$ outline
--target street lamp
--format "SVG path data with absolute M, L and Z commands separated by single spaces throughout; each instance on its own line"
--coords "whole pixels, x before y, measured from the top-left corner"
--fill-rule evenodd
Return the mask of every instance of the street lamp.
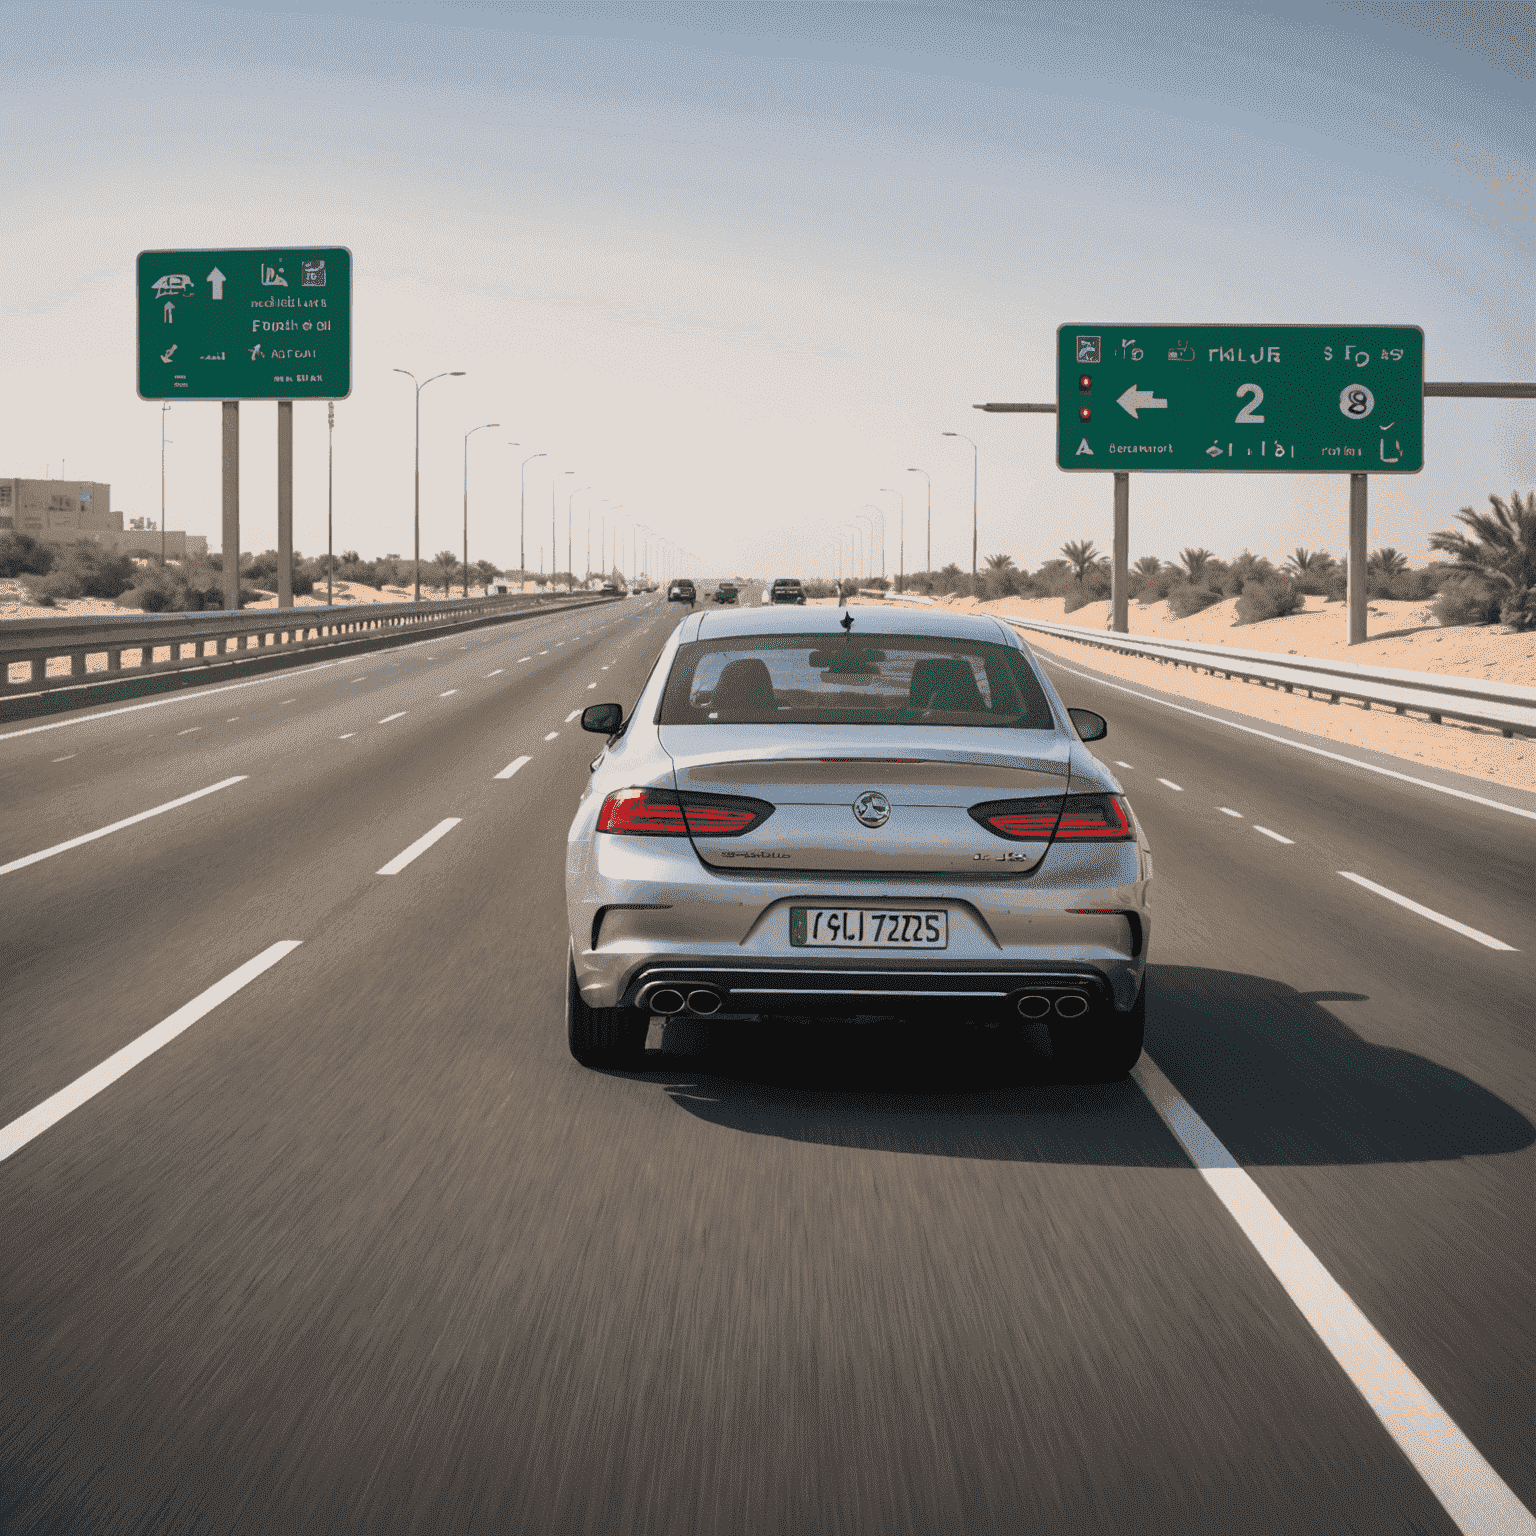
M 166 445 L 165 430 L 165 417 L 172 407 L 170 402 L 162 403 L 162 416 L 161 513 L 160 521 L 161 541 L 161 566 L 164 567 L 166 560 L 166 543 L 165 532 L 166 510 L 165 471 L 165 449 Z
M 441 373 L 418 383 L 413 374 L 406 370 L 396 368 L 392 370 L 403 374 L 412 380 L 416 392 L 415 401 L 415 469 L 414 552 L 414 601 L 420 603 L 420 538 L 419 534 L 420 488 L 420 393 L 428 384 L 444 376 L 464 376 L 464 370 Z
M 520 592 L 523 588 L 523 581 L 526 575 L 525 536 L 525 501 L 526 483 L 525 478 L 526 464 L 534 459 L 548 455 L 542 452 L 524 459 L 520 467 L 520 542 L 519 546 Z
M 882 493 L 898 494 L 899 504 L 899 571 L 897 587 L 898 592 L 902 590 L 904 574 L 904 495 L 892 488 L 881 488 Z M 882 563 L 882 577 L 885 570 Z
M 973 447 L 973 556 L 972 569 L 973 587 L 972 596 L 976 595 L 975 588 L 977 572 L 977 486 L 979 469 L 978 464 L 979 456 L 976 443 L 964 435 L 946 431 L 940 434 L 949 437 L 955 437 L 967 442 Z
M 464 436 L 463 524 L 463 562 L 464 566 L 463 587 L 463 597 L 467 602 L 468 594 L 467 525 L 467 505 L 468 501 L 467 488 L 468 483 L 467 468 L 467 456 L 468 440 L 475 432 L 489 428 L 499 427 L 499 423 L 488 423 L 469 430 Z
M 572 507 L 574 496 L 591 487 L 575 488 L 568 497 L 568 574 L 571 588 L 574 588 L 572 521 Z
M 873 582 L 874 576 L 873 548 L 876 528 L 874 517 L 870 516 L 871 512 L 879 514 L 882 525 L 880 529 L 883 555 L 883 512 L 876 504 L 866 503 L 858 516 L 863 517 L 869 517 L 870 524 L 869 567 L 869 577 Z
M 931 550 L 931 477 L 926 470 L 916 467 L 909 467 L 907 473 L 924 473 L 927 484 L 927 548 L 925 569 L 931 573 L 932 569 Z
M 552 480 L 551 521 L 550 574 L 550 589 L 552 594 L 555 588 L 555 573 L 557 558 L 556 482 Z M 575 470 L 567 470 L 560 473 L 564 475 L 575 475 Z
M 333 581 L 334 569 L 333 536 L 333 444 L 334 422 L 334 400 L 328 402 L 328 493 L 327 516 L 327 606 L 334 605 Z

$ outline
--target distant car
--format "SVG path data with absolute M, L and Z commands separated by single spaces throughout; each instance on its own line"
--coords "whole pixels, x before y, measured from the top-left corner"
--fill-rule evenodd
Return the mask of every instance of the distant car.
M 670 587 L 668 595 L 668 601 L 684 602 L 692 605 L 698 600 L 695 585 L 691 580 L 685 579 L 674 580 Z
M 511 585 L 504 581 L 493 581 L 486 584 L 485 590 L 486 596 L 510 595 L 512 591 Z
M 713 595 L 713 599 L 716 603 L 734 605 L 738 603 L 739 590 L 735 585 L 721 584 Z
M 599 595 L 610 596 L 618 596 L 620 589 L 616 584 L 611 582 L 607 582 L 602 585 Z
M 782 578 L 774 580 L 769 596 L 770 605 L 790 604 L 805 605 L 806 599 L 800 580 L 795 578 Z
M 1152 853 L 1116 778 L 1088 747 L 1108 732 L 1101 715 L 1066 707 L 1014 629 L 988 616 L 852 606 L 778 618 L 745 607 L 733 615 L 692 614 L 675 628 L 633 709 L 605 702 L 583 712 L 582 728 L 608 736 L 567 836 L 566 897 L 570 939 L 566 1015 L 571 1053 L 590 1067 L 637 1066 L 653 1015 L 731 1020 L 817 1018 L 828 1036 L 868 1017 L 928 1020 L 936 1042 L 966 1023 L 1020 1033 L 1035 1023 L 1047 1028 L 1057 1069 L 1096 1080 L 1123 1077 L 1142 1052 Z M 880 1033 L 860 1033 L 878 1052 Z

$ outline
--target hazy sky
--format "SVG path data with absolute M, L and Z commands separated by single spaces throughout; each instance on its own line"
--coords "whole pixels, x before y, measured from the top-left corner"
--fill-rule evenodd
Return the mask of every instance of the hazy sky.
M 54 4 L 0 4 L 5 109 L 1 473 L 108 480 L 117 509 L 159 516 L 159 407 L 135 396 L 133 260 L 141 248 L 343 243 L 355 257 L 353 393 L 336 407 L 336 549 L 411 552 L 412 387 L 391 369 L 467 371 L 423 394 L 423 555 L 460 544 L 463 432 L 496 420 L 470 443 L 470 556 L 517 562 L 518 462 L 528 454 L 528 563 L 548 558 L 551 477 L 558 474 L 562 568 L 567 492 L 577 486 L 575 562 L 585 565 L 587 508 L 643 523 L 693 553 L 696 574 L 828 572 L 837 531 L 869 501 L 887 506 L 887 570 L 898 564 L 895 488 L 906 493 L 907 568 L 923 565 L 924 467 L 933 477 L 933 561 L 970 563 L 971 453 L 946 428 L 979 444 L 980 546 L 1035 566 L 1070 538 L 1110 538 L 1110 477 L 1056 471 L 1051 418 L 985 415 L 972 402 L 1054 398 L 1054 327 L 1068 320 L 1404 323 L 1425 328 L 1429 379 L 1536 378 L 1531 140 L 1535 5 L 1454 0 L 1273 4 L 558 3 Z M 1347 477 L 1132 476 L 1132 557 L 1202 544 L 1224 553 L 1345 545 Z M 1423 560 L 1428 536 L 1465 504 L 1536 482 L 1532 404 L 1429 400 L 1423 474 L 1371 480 L 1371 539 Z M 169 414 L 168 524 L 219 539 L 218 405 L 183 402 Z M 242 406 L 242 545 L 275 544 L 275 405 Z M 296 404 L 296 544 L 307 554 L 325 549 L 325 406 Z

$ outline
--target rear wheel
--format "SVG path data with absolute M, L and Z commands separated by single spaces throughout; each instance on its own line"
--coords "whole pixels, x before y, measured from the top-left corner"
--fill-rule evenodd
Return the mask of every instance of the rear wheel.
M 1135 1004 L 1127 1013 L 1111 1009 L 1108 1015 L 1095 1020 L 1054 1023 L 1048 1025 L 1053 1059 L 1059 1070 L 1077 1081 L 1104 1082 L 1121 1080 L 1134 1066 L 1142 1053 L 1144 1040 L 1146 987 L 1145 978 Z
M 642 1062 L 649 1017 L 642 1010 L 631 1008 L 592 1008 L 585 1003 L 577 983 L 573 959 L 568 959 L 568 982 L 566 1008 L 569 1047 L 573 1057 L 583 1065 L 592 1068 L 621 1068 L 638 1066 Z

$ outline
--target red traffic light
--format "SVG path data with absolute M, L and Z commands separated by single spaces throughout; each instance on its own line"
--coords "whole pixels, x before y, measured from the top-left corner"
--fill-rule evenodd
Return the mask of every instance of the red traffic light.
M 1079 419 L 1084 422 L 1091 420 L 1091 411 L 1089 407 L 1085 406 L 1079 409 Z
M 1086 393 L 1091 391 L 1092 381 L 1091 376 L 1084 374 L 1079 377 L 1079 385 L 1080 391 Z

